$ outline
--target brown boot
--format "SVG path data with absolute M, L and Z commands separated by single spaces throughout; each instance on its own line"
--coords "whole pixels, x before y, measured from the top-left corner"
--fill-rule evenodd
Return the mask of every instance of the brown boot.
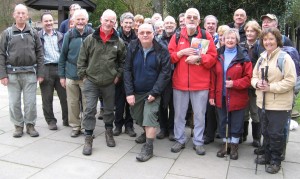
M 235 160 L 239 159 L 238 158 L 238 144 L 231 143 L 231 144 L 230 159 Z
M 112 128 L 107 128 L 105 132 L 106 142 L 108 147 L 115 147 L 116 143 L 115 145 L 115 141 L 113 137 L 113 132 Z
M 13 137 L 17 138 L 22 137 L 23 133 L 23 127 L 17 126 L 15 124 L 15 132 L 13 133 Z
M 86 135 L 85 140 L 85 142 L 82 153 L 84 154 L 82 155 L 90 155 L 92 154 L 92 150 L 93 136 L 91 135 Z
M 226 149 L 226 144 L 225 141 L 222 145 L 221 149 L 217 152 L 217 157 L 223 158 L 224 156 L 225 158 L 225 155 L 230 153 L 230 143 L 227 143 L 227 152 Z
M 27 131 L 26 132 L 32 137 L 38 137 L 39 135 L 39 134 L 35 129 L 33 124 L 27 124 L 26 127 Z

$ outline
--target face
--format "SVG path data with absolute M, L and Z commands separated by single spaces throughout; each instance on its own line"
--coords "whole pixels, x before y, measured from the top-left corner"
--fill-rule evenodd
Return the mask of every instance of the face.
M 254 27 L 253 29 L 250 25 L 246 30 L 245 34 L 246 32 L 246 37 L 248 41 L 255 41 L 257 38 L 257 33 L 254 29 Z
M 226 47 L 229 48 L 234 48 L 237 44 L 237 39 L 235 33 L 230 33 L 225 36 L 224 37 L 224 42 Z
M 166 32 L 167 33 L 171 33 L 175 31 L 176 27 L 176 23 L 174 21 L 170 20 L 165 20 L 164 24 L 164 28 Z
M 43 27 L 45 31 L 51 31 L 53 28 L 53 19 L 52 15 L 48 14 L 47 14 L 43 16 L 42 21 Z
M 151 25 L 147 25 L 149 26 L 141 26 L 138 31 L 138 37 L 141 43 L 144 44 L 151 44 L 154 37 L 154 35 L 153 30 Z
M 277 42 L 276 38 L 273 34 L 269 33 L 263 37 L 263 45 L 267 52 L 270 53 L 274 51 L 278 46 L 277 47 Z
M 155 22 L 163 20 L 162 19 L 162 17 L 158 14 L 154 14 L 151 19 L 153 25 L 154 23 L 155 25 Z
M 17 6 L 19 7 L 16 7 L 14 12 L 13 15 L 14 20 L 15 18 L 16 24 L 25 24 L 28 18 L 28 12 L 27 8 L 22 6 Z
M 123 32 L 125 32 L 129 33 L 131 31 L 133 24 L 133 20 L 131 19 L 124 19 L 122 23 L 121 22 L 121 26 L 123 30 Z
M 241 9 L 237 10 L 234 14 L 234 17 L 233 18 L 235 23 L 240 25 L 244 24 L 247 18 L 245 11 Z
M 82 31 L 83 31 L 86 24 L 87 24 L 88 20 L 83 14 L 79 14 L 75 17 L 74 18 L 75 26 L 77 30 Z
M 219 34 L 219 38 L 220 46 L 224 46 L 225 45 L 224 41 L 224 37 L 223 34 Z
M 104 15 L 102 16 L 100 21 L 101 23 L 102 30 L 105 32 L 110 32 L 114 27 L 116 23 L 116 17 L 113 15 L 106 14 L 108 15 Z
M 216 33 L 217 26 L 216 19 L 212 18 L 207 18 L 205 22 L 204 27 L 209 33 L 213 35 L 214 34 Z
M 70 16 L 72 16 L 74 14 L 75 10 L 82 9 L 77 5 L 73 6 L 70 8 Z
M 155 33 L 159 35 L 161 35 L 162 34 L 164 29 L 163 25 L 158 25 L 160 26 L 156 26 L 155 29 Z
M 179 20 L 179 24 L 180 28 L 184 28 L 185 26 L 185 20 L 184 16 L 182 17 L 180 17 Z
M 134 22 L 134 29 L 138 30 L 139 26 L 143 23 L 139 20 L 138 20 Z
M 189 12 L 186 16 L 185 20 L 186 28 L 191 29 L 196 29 L 200 22 L 200 20 L 197 14 L 193 12 Z
M 69 22 L 69 29 L 73 28 L 74 26 L 75 28 L 75 24 L 74 20 L 70 19 Z
M 269 28 L 273 27 L 277 28 L 277 22 L 276 21 L 271 19 L 267 17 L 265 17 L 264 19 L 263 17 L 262 24 L 262 28 L 263 30 Z

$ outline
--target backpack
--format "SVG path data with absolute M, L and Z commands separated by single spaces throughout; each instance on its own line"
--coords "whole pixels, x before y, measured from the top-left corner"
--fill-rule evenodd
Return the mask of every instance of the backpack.
M 71 41 L 74 37 L 75 39 L 74 31 L 73 33 L 73 28 L 72 28 L 68 30 L 69 34 L 68 44 L 70 44 Z M 86 36 L 85 37 L 84 35 L 82 40 L 84 40 L 86 37 L 94 32 L 93 28 L 89 26 L 86 26 L 87 30 Z
M 23 39 L 23 35 L 31 35 L 34 43 L 35 43 L 35 28 L 34 30 L 31 26 L 30 28 L 30 32 L 29 33 L 27 32 L 18 34 L 14 34 L 12 30 L 12 27 L 8 27 L 6 30 L 7 32 L 6 39 L 7 43 L 6 50 L 6 55 L 9 56 L 9 53 L 10 43 L 13 37 L 18 36 L 22 36 Z
M 181 30 L 177 30 L 175 33 L 176 41 L 176 46 L 178 43 L 180 38 L 180 34 Z M 206 31 L 203 29 L 201 29 L 202 39 L 207 39 L 206 36 Z

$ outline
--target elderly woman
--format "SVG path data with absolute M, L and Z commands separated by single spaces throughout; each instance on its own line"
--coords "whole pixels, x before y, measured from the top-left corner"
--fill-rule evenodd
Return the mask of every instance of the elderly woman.
M 250 85 L 250 81 L 252 74 L 252 65 L 246 50 L 238 45 L 240 38 L 238 31 L 236 29 L 230 28 L 224 32 L 224 43 L 226 44 L 218 49 L 218 60 L 215 66 L 212 70 L 210 91 L 209 96 L 209 101 L 211 105 L 216 105 L 219 117 L 219 134 L 224 142 L 221 148 L 217 153 L 217 157 L 224 157 L 230 149 L 230 158 L 234 160 L 238 160 L 238 150 L 239 138 L 243 132 L 244 112 L 248 102 L 248 88 Z
M 262 133 L 264 138 L 265 154 L 256 160 L 256 163 L 261 164 L 270 164 L 265 171 L 272 174 L 279 172 L 281 165 L 281 157 L 285 143 L 284 134 L 284 128 L 288 120 L 289 114 L 292 108 L 293 96 L 294 95 L 293 90 L 296 80 L 296 72 L 294 63 L 290 56 L 279 48 L 283 46 L 282 40 L 282 36 L 277 28 L 268 28 L 263 31 L 261 36 L 260 43 L 265 49 L 255 66 L 253 72 L 253 77 L 251 81 L 252 86 L 256 89 L 258 112 L 261 121 Z M 266 79 L 261 79 L 263 75 Z M 263 71 L 265 74 L 261 75 Z
M 219 40 L 217 44 L 216 45 L 217 48 L 219 48 L 224 45 L 224 37 L 223 39 L 224 32 L 230 28 L 228 25 L 221 25 L 220 27 L 219 25 L 217 32 L 219 36 Z
M 85 110 L 85 97 L 81 93 L 83 86 L 82 78 L 81 80 L 77 75 L 77 62 L 80 48 L 81 44 L 86 37 L 94 31 L 87 25 L 89 15 L 85 9 L 80 9 L 75 11 L 72 17 L 74 20 L 75 27 L 71 29 L 65 34 L 58 66 L 58 73 L 60 77 L 60 82 L 62 86 L 66 88 L 67 94 L 68 112 L 68 116 L 69 124 L 72 128 L 71 137 L 78 137 L 81 133 L 81 121 L 79 116 L 80 112 L 80 103 Z M 82 97 L 82 101 L 80 101 L 80 96 Z
M 260 131 L 260 123 L 257 110 L 256 101 L 255 89 L 251 86 L 248 90 L 249 100 L 247 107 L 245 111 L 244 120 L 244 130 L 243 135 L 240 140 L 240 143 L 247 140 L 248 130 L 250 116 L 251 114 L 252 124 L 251 122 L 252 130 L 252 134 L 253 140 L 252 145 L 255 147 L 259 147 L 260 145 L 261 132 Z M 252 21 L 247 22 L 244 28 L 246 35 L 246 41 L 240 43 L 240 45 L 248 50 L 248 54 L 253 66 L 254 67 L 257 61 L 258 57 L 254 55 L 253 54 L 254 49 L 257 48 L 258 40 L 260 36 L 261 32 L 261 28 L 259 24 L 254 20 L 250 20 Z

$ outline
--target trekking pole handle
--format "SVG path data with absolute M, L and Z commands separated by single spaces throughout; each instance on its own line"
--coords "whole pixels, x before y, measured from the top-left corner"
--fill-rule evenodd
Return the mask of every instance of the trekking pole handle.
M 261 79 L 264 80 L 265 78 L 265 73 L 264 70 L 265 72 L 264 68 L 261 68 Z
M 264 78 L 265 76 L 265 81 L 268 81 L 268 70 L 269 66 L 265 66 L 265 73 Z

